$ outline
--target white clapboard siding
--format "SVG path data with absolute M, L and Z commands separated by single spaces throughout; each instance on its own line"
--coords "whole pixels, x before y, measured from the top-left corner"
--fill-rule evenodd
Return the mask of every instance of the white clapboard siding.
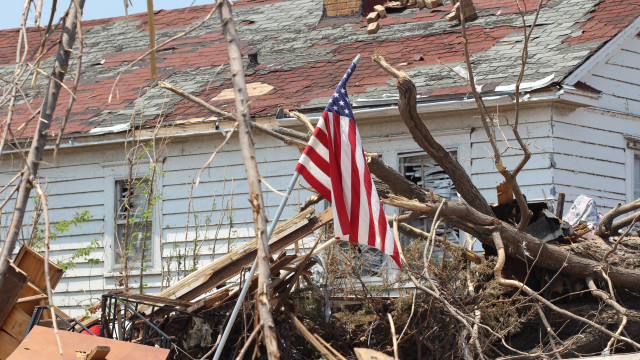
M 553 120 L 554 130 L 553 136 L 554 154 L 554 182 L 556 192 L 565 192 L 568 203 L 564 209 L 568 209 L 575 198 L 582 194 L 594 198 L 601 212 L 605 212 L 620 202 L 625 200 L 627 188 L 626 179 L 628 168 L 626 157 L 626 142 L 623 135 L 628 132 L 634 121 L 632 117 L 608 111 L 585 109 L 570 111 L 564 108 L 558 108 Z
M 589 72 L 581 81 L 602 92 L 602 102 L 604 107 L 620 111 L 636 114 L 640 114 L 640 39 L 636 36 L 631 36 L 623 42 L 616 51 L 592 68 Z
M 532 156 L 518 176 L 518 181 L 522 191 L 529 200 L 543 199 L 545 195 L 549 196 L 552 180 L 552 159 L 553 145 L 551 137 L 552 131 L 550 120 L 551 114 L 549 106 L 540 108 L 522 110 L 519 131 L 530 149 Z M 496 186 L 504 180 L 495 167 L 492 148 L 483 128 L 477 127 L 471 134 L 471 178 L 488 202 L 497 202 Z M 501 131 L 497 130 L 498 146 L 501 152 L 503 164 L 509 169 L 513 169 L 520 161 L 523 155 L 522 151 L 513 148 L 507 149 L 507 147 L 518 147 L 518 144 L 509 126 L 503 125 Z M 512 121 L 513 114 L 507 114 Z

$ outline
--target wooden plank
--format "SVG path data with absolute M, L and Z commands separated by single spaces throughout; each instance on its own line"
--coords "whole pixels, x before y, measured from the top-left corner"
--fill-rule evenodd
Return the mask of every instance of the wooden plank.
M 615 80 L 624 82 L 631 83 L 636 79 L 640 79 L 640 67 L 635 69 L 616 65 L 614 64 L 603 64 L 592 71 L 592 74 L 603 77 L 609 78 Z M 584 82 L 589 83 L 588 79 Z M 607 90 L 605 89 L 597 89 L 600 90 Z
M 614 131 L 607 129 L 601 129 L 585 126 L 581 124 L 577 124 L 560 120 L 553 121 L 554 127 L 553 135 L 551 136 L 567 139 L 579 141 L 587 143 L 613 147 L 624 148 L 626 145 L 626 141 L 619 131 Z
M 87 357 L 87 360 L 106 360 L 106 356 L 110 353 L 110 349 L 111 350 L 109 346 L 96 346 Z
M 271 264 L 270 269 L 272 278 L 279 278 L 279 272 L 292 262 L 295 259 L 299 257 L 296 255 L 287 255 L 283 251 L 276 260 Z M 209 301 L 209 303 L 204 303 L 201 307 L 197 308 L 193 307 L 192 310 L 190 307 L 191 312 L 200 310 L 205 309 L 214 309 L 219 306 L 237 298 L 241 291 L 240 287 L 229 295 L 216 303 Z M 251 284 L 249 286 L 248 292 L 251 293 L 257 289 L 258 275 L 254 275 L 251 280 Z M 273 281 L 270 285 L 274 285 Z
M 29 302 L 42 300 L 47 298 L 47 295 L 45 294 L 39 294 L 37 295 L 29 296 L 18 299 L 17 304 L 27 303 Z
M 559 154 L 555 154 L 553 158 L 555 163 L 555 168 L 559 169 L 563 169 L 571 171 L 576 171 L 593 174 L 603 174 L 614 177 L 624 179 L 626 170 L 624 163 L 616 163 L 572 155 Z
M 596 145 L 595 144 L 556 137 L 553 140 L 554 150 L 553 152 L 558 153 L 575 155 L 583 157 L 599 159 L 603 161 L 608 161 L 620 163 L 624 163 L 625 155 L 625 150 L 622 148 L 608 146 Z
M 290 317 L 293 323 L 296 327 L 302 336 L 324 357 L 330 360 L 347 360 L 344 356 L 340 355 L 337 351 L 323 341 L 322 341 L 307 329 L 300 320 L 291 313 L 290 312 Z
M 254 261 L 256 253 L 255 240 L 196 271 L 170 287 L 158 294 L 158 296 L 170 298 L 178 298 L 184 300 L 191 300 L 213 288 L 236 274 L 245 266 Z M 332 220 L 332 210 L 328 209 L 317 216 L 309 217 L 314 209 L 310 208 L 310 211 L 304 212 L 277 227 L 270 242 L 270 252 L 275 253 L 312 232 Z M 293 227 L 297 227 L 295 231 L 286 234 Z
M 25 272 L 31 282 L 41 289 L 46 289 L 45 266 L 45 261 L 43 256 L 29 247 L 23 245 L 15 259 L 16 266 Z M 52 289 L 54 289 L 64 274 L 64 270 L 49 261 L 49 275 Z
M 11 311 L 27 283 L 29 281 L 26 273 L 15 266 L 11 260 L 7 269 L 4 282 L 0 291 L 0 325 L 2 325 L 11 313 Z
M 188 312 L 195 312 L 201 309 L 206 309 L 210 307 L 224 299 L 228 297 L 229 293 L 231 292 L 231 288 L 224 288 L 198 301 L 192 306 L 187 309 Z
M 34 312 L 36 306 L 43 305 L 47 305 L 48 301 L 47 297 L 39 296 L 43 299 L 20 303 L 15 305 L 16 308 L 18 308 L 26 313 L 30 316 Z M 45 295 L 45 291 L 29 281 L 21 294 L 21 298 L 33 296 Z M 66 318 L 70 318 L 71 317 L 54 305 L 53 308 L 55 312 Z M 51 319 L 50 311 L 44 311 L 43 314 L 42 319 Z
M 0 360 L 4 360 L 8 358 L 20 344 L 20 341 L 12 337 L 11 335 L 4 331 L 0 329 Z
M 550 119 L 552 115 L 548 112 L 543 114 L 535 114 L 537 122 L 530 122 L 520 123 L 519 130 L 521 136 L 525 137 L 527 141 L 533 141 L 533 139 L 545 138 L 553 135 Z M 482 127 L 481 127 L 471 132 L 471 142 L 477 143 L 482 142 L 489 142 L 486 133 Z M 508 141 L 516 143 L 516 139 L 510 127 L 508 126 L 502 126 L 501 128 L 502 132 L 498 133 L 498 139 L 501 143 L 505 136 Z
M 493 158 L 481 158 L 472 160 L 471 173 L 474 174 L 494 174 L 497 172 Z M 525 166 L 525 170 L 551 168 L 551 154 L 547 153 L 533 153 L 530 159 Z M 511 170 L 515 168 L 522 158 L 522 155 L 517 155 L 515 156 L 506 156 L 502 158 L 503 164 L 506 168 Z
M 10 334 L 12 337 L 21 341 L 25 335 L 31 318 L 30 314 L 28 314 L 21 310 L 17 308 L 13 308 L 6 319 L 2 326 L 2 330 Z
M 160 359 L 166 359 L 170 350 L 111 339 L 103 338 L 96 336 L 90 336 L 74 332 L 60 331 L 59 335 L 62 345 L 64 353 L 61 357 L 56 354 L 56 359 L 67 360 L 76 360 L 76 352 L 82 352 L 89 353 L 97 346 L 108 346 L 110 350 L 108 357 L 110 359 L 147 359 L 151 360 Z M 49 359 L 53 353 L 57 352 L 56 338 L 52 329 L 39 326 L 35 326 L 24 340 L 11 355 L 8 359 L 15 360 Z
M 556 169 L 554 172 L 554 181 L 559 184 L 576 184 L 583 188 L 610 192 L 612 194 L 618 194 L 625 195 L 625 180 L 623 179 L 600 175 L 594 175 L 573 171 L 568 171 L 560 169 Z
M 136 300 L 156 305 L 165 306 L 165 305 L 183 309 L 188 308 L 194 304 L 189 301 L 171 299 L 163 297 L 146 294 L 142 294 L 123 291 L 119 290 L 117 291 L 113 291 L 112 293 L 124 299 Z
M 24 298 L 34 296 L 42 295 L 46 295 L 44 290 L 40 288 L 30 281 L 29 281 L 21 293 L 20 298 Z M 46 304 L 46 297 L 40 300 L 16 304 L 16 307 L 28 314 L 32 314 L 36 306 Z

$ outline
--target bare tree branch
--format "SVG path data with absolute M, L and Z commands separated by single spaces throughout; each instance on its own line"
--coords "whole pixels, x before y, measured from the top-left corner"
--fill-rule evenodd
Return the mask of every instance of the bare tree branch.
M 234 90 L 236 111 L 239 124 L 239 138 L 247 180 L 249 185 L 250 201 L 253 210 L 257 247 L 258 290 L 256 296 L 256 305 L 262 324 L 263 339 L 267 349 L 267 355 L 270 360 L 278 359 L 280 354 L 274 329 L 275 325 L 271 311 L 270 295 L 269 290 L 271 272 L 269 263 L 270 255 L 267 233 L 267 222 L 260 184 L 260 177 L 255 157 L 254 142 L 251 133 L 251 121 L 248 97 L 244 73 L 244 69 L 238 36 L 236 30 L 229 0 L 217 0 L 216 5 L 219 9 L 219 13 L 223 31 L 227 45 L 231 77 Z
M 20 184 L 10 227 L 0 258 L 0 288 L 4 280 L 4 276 L 9 265 L 8 259 L 12 254 L 18 239 L 32 186 L 30 179 L 36 178 L 38 170 L 47 138 L 47 133 L 52 122 L 55 109 L 62 82 L 66 73 L 72 48 L 75 41 L 77 25 L 76 19 L 84 4 L 85 0 L 78 0 L 79 9 L 74 2 L 70 5 L 69 13 L 65 21 L 62 37 L 54 65 L 53 75 L 50 80 L 43 104 L 41 114 L 24 169 L 24 175 Z

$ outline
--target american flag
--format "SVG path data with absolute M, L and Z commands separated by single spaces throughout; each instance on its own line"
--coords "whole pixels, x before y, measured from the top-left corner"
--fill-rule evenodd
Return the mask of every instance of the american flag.
M 336 239 L 345 240 L 375 247 L 392 257 L 399 267 L 401 267 L 398 249 L 391 230 L 386 219 L 380 200 L 373 182 L 365 159 L 361 140 L 347 95 L 346 85 L 356 66 L 354 61 L 337 87 L 297 165 L 296 169 L 312 187 L 333 204 L 334 231 Z

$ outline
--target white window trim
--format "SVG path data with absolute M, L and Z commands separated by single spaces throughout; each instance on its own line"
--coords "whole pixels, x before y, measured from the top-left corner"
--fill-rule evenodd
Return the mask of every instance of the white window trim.
M 104 235 L 103 239 L 104 253 L 104 269 L 103 273 L 104 277 L 108 277 L 121 276 L 120 269 L 120 265 L 116 265 L 114 248 L 115 244 L 115 202 L 116 197 L 115 190 L 117 181 L 128 179 L 128 168 L 123 161 L 119 161 L 101 164 L 103 169 L 104 193 Z M 161 227 L 162 219 L 162 197 L 154 204 L 153 212 L 152 231 L 152 258 L 148 268 L 145 274 L 154 275 L 162 273 L 162 258 L 161 249 L 162 231 Z M 139 266 L 134 266 L 129 273 L 132 275 L 140 275 Z M 162 189 L 163 176 L 157 177 L 157 190 Z M 137 177 L 144 177 L 149 170 L 141 168 L 138 172 Z
M 383 161 L 385 161 L 390 168 L 399 169 L 399 156 L 405 153 L 412 152 L 426 152 L 416 144 L 410 134 L 397 136 L 389 137 L 382 137 L 363 139 L 364 147 L 368 149 L 375 149 L 381 153 Z M 471 175 L 471 129 L 459 129 L 461 130 L 441 131 L 431 132 L 434 137 L 446 150 L 457 150 L 457 158 L 464 170 Z
M 629 135 L 624 135 L 626 143 L 625 152 L 625 181 L 626 187 L 625 191 L 626 197 L 626 202 L 629 203 L 635 200 L 634 195 L 634 184 L 635 180 L 634 175 L 635 157 L 640 155 L 640 137 Z

